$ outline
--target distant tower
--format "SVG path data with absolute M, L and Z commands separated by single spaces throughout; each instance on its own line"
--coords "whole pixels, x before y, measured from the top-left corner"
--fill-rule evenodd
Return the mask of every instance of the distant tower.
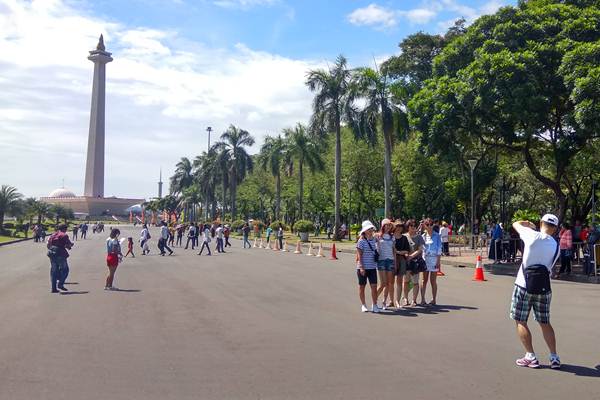
M 162 167 L 160 170 L 158 186 L 158 198 L 161 199 L 162 197 L 162 188 L 163 184 L 162 179 Z
M 89 52 L 88 59 L 94 63 L 94 70 L 90 120 L 85 181 L 84 190 L 84 196 L 89 197 L 104 197 L 104 164 L 105 142 L 105 86 L 106 64 L 112 61 L 111 53 L 106 52 L 102 36 L 101 34 L 96 49 Z

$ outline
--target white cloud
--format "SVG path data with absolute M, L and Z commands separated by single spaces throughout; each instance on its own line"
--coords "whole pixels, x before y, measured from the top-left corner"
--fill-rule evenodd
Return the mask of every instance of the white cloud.
M 258 6 L 271 6 L 279 3 L 279 0 L 214 0 L 212 3 L 220 7 L 234 9 L 247 9 Z
M 211 48 L 202 43 L 188 41 L 175 32 L 128 26 L 85 15 L 67 6 L 60 0 L 35 0 L 28 2 L 13 0 L 0 0 L 0 93 L 0 183 L 14 185 L 27 195 L 46 195 L 65 178 L 67 188 L 82 193 L 86 151 L 93 64 L 85 58 L 97 42 L 99 33 L 104 33 L 106 48 L 113 53 L 114 61 L 107 65 L 106 116 L 106 195 L 135 196 L 155 196 L 158 171 L 162 165 L 165 175 L 170 174 L 177 160 L 183 156 L 193 157 L 206 149 L 206 125 L 214 127 L 213 140 L 232 123 L 250 131 L 256 137 L 259 147 L 262 137 L 309 118 L 312 96 L 304 84 L 306 70 L 322 66 L 316 62 L 291 59 L 251 49 L 242 44 L 229 48 Z
M 389 27 L 394 27 L 397 23 L 396 18 L 397 14 L 395 11 L 378 5 L 373 3 L 363 8 L 359 8 L 355 10 L 347 16 L 349 22 L 355 25 L 362 26 Z
M 392 28 L 398 25 L 401 18 L 407 21 L 412 25 L 424 25 L 436 20 L 440 15 L 454 14 L 455 18 L 443 21 L 437 23 L 438 28 L 450 27 L 456 19 L 463 17 L 470 23 L 483 14 L 489 14 L 494 12 L 504 4 L 504 0 L 491 0 L 479 7 L 475 8 L 462 4 L 456 0 L 425 0 L 420 7 L 406 10 L 397 10 L 381 6 L 375 3 L 373 3 L 363 8 L 359 8 L 355 10 L 347 16 L 347 20 L 351 23 L 358 26 L 369 26 L 379 30 L 384 29 Z

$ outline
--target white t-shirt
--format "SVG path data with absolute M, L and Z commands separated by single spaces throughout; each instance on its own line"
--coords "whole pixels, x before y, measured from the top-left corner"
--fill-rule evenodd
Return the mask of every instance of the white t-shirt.
M 529 266 L 538 264 L 547 266 L 550 273 L 558 256 L 555 257 L 557 242 L 553 237 L 546 234 L 518 224 L 516 224 L 515 228 L 524 244 L 522 267 L 526 268 Z M 515 284 L 526 289 L 526 283 L 522 268 L 519 268 Z
M 441 226 L 439 232 L 441 239 L 442 243 L 448 243 L 449 239 L 449 230 L 447 227 Z
M 223 239 L 223 228 L 221 227 L 217 227 L 215 231 L 215 233 L 218 239 Z

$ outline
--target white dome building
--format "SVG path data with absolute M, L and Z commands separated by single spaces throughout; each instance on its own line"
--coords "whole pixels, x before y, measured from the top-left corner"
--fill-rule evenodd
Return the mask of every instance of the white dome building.
M 54 190 L 48 195 L 48 198 L 55 198 L 53 199 L 60 198 L 73 198 L 77 197 L 74 193 L 67 189 L 63 188 L 59 188 Z

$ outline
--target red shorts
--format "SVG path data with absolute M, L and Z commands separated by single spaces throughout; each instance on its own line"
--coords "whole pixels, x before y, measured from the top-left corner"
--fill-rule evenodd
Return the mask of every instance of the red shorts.
M 109 267 L 117 267 L 119 262 L 118 255 L 114 254 L 108 254 L 106 259 L 108 268 Z

